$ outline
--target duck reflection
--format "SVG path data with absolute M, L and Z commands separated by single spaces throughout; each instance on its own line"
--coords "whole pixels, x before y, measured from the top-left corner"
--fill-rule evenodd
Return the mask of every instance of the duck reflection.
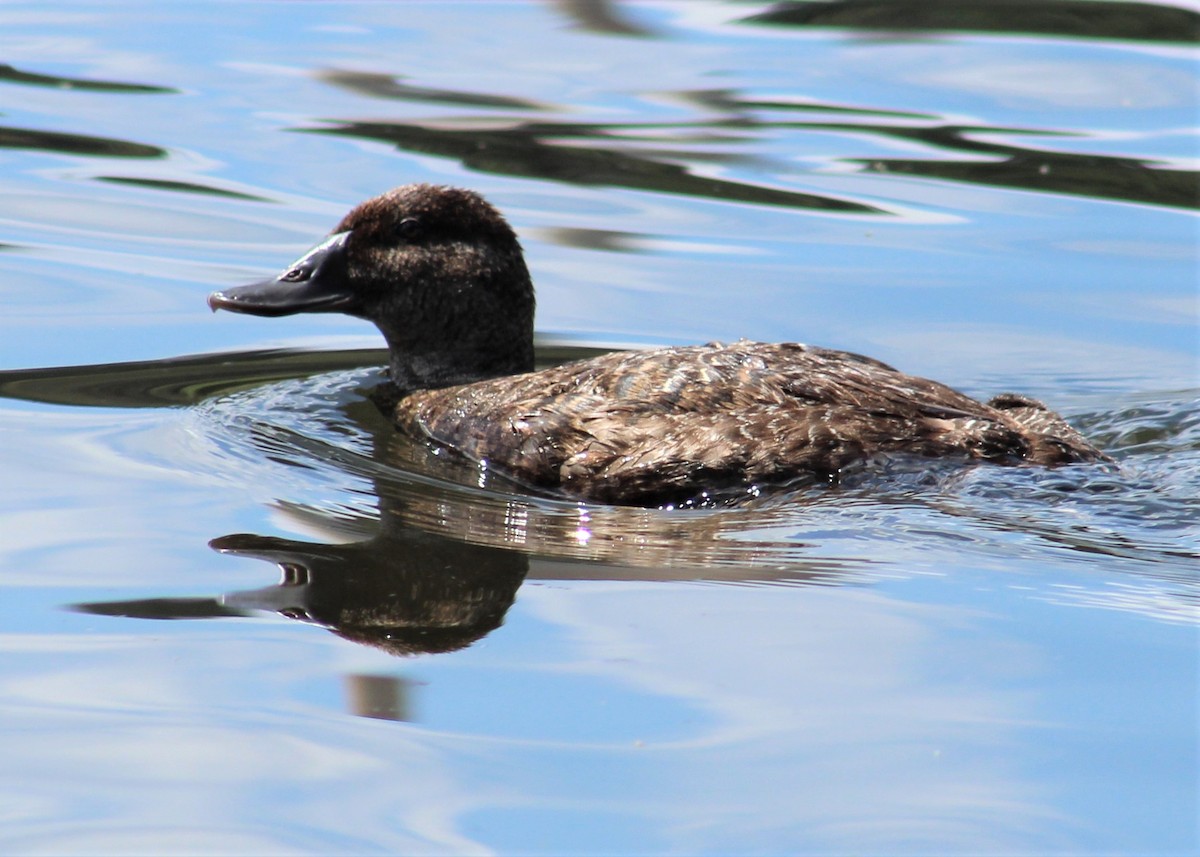
M 225 555 L 263 560 L 276 564 L 282 573 L 277 584 L 208 598 L 158 598 L 76 604 L 73 609 L 87 613 L 155 619 L 245 617 L 264 611 L 324 627 L 342 638 L 399 656 L 449 652 L 466 647 L 500 627 L 524 580 L 530 576 L 541 580 L 622 579 L 663 580 L 676 579 L 828 581 L 836 572 L 834 561 L 791 567 L 760 567 L 734 547 L 715 542 L 717 516 L 709 516 L 710 526 L 688 527 L 671 519 L 693 516 L 662 513 L 643 512 L 643 521 L 592 515 L 580 508 L 575 516 L 536 513 L 537 506 L 517 502 L 472 504 L 447 500 L 447 492 L 420 497 L 396 489 L 400 483 L 383 480 L 380 520 L 355 522 L 362 528 L 378 527 L 374 536 L 350 543 L 314 542 L 254 534 L 232 534 L 213 539 L 209 546 Z M 349 694 L 356 707 L 388 708 L 391 691 L 359 687 Z M 279 506 L 310 528 L 321 518 L 320 510 Z M 332 531 L 345 532 L 346 521 L 331 514 L 326 522 Z M 609 562 L 581 562 L 589 549 L 609 556 Z M 731 551 L 747 562 L 722 566 L 721 553 Z
M 367 484 L 374 495 L 375 514 L 276 500 L 273 507 L 299 530 L 317 534 L 315 542 L 242 532 L 214 538 L 209 546 L 224 555 L 262 560 L 277 565 L 283 574 L 277 584 L 205 598 L 157 598 L 77 604 L 72 608 L 87 613 L 159 619 L 242 617 L 265 611 L 323 627 L 343 638 L 399 656 L 449 652 L 466 647 L 500 627 L 524 580 L 754 580 L 825 581 L 851 573 L 845 561 L 793 557 L 786 561 L 779 538 L 756 542 L 751 531 L 770 526 L 776 513 L 771 508 L 677 511 L 587 505 L 533 495 L 472 463 L 456 459 L 395 432 L 376 406 L 387 402 L 388 386 L 347 392 L 330 405 L 330 422 L 354 426 L 366 447 L 353 452 L 316 433 L 304 435 L 281 423 L 266 422 L 237 437 L 253 447 L 256 457 L 295 468 L 335 467 L 348 484 Z M 269 386 L 235 394 L 228 407 L 247 409 L 239 397 L 268 395 Z M 359 689 L 349 695 L 355 700 L 376 699 L 378 692 Z M 280 418 L 268 409 L 258 409 L 268 421 Z M 389 708 L 377 700 L 366 707 Z M 804 546 L 784 541 L 798 553 Z
M 271 561 L 282 569 L 281 581 L 274 586 L 227 594 L 221 599 L 223 606 L 236 609 L 268 611 L 325 627 L 346 639 L 399 655 L 453 651 L 468 645 L 500 626 L 529 568 L 527 558 L 520 553 L 466 543 L 405 528 L 402 534 L 383 529 L 376 538 L 352 544 L 320 544 L 249 534 L 228 535 L 214 540 L 209 545 L 222 553 Z
M 256 612 L 268 612 L 324 627 L 345 639 L 400 656 L 453 651 L 467 646 L 500 626 L 528 570 L 528 558 L 519 552 L 484 546 L 404 527 L 383 527 L 374 538 L 348 544 L 318 543 L 249 534 L 233 534 L 214 539 L 209 546 L 223 554 L 264 560 L 278 565 L 282 573 L 279 583 L 261 588 L 232 592 L 213 598 L 158 598 L 76 604 L 73 609 L 86 613 L 162 620 L 253 616 Z

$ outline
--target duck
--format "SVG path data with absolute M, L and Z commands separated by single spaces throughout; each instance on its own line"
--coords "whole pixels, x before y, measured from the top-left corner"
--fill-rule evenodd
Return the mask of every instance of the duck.
M 461 455 L 530 489 L 581 502 L 654 507 L 713 504 L 802 483 L 838 483 L 845 474 L 896 460 L 1050 466 L 1111 460 L 1042 401 L 1016 393 L 1002 393 L 985 402 L 860 354 L 797 343 L 731 342 L 616 352 L 534 371 L 535 289 L 516 233 L 502 214 L 478 193 L 464 188 L 418 183 L 399 187 L 356 205 L 321 242 L 274 278 L 215 292 L 208 297 L 209 308 L 271 318 L 301 313 L 342 313 L 374 323 L 388 344 L 391 394 L 387 407 L 395 428 L 416 440 Z

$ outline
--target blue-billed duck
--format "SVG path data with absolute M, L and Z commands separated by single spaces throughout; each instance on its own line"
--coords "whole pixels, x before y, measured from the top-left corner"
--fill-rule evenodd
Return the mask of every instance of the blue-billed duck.
M 836 482 L 842 473 L 897 456 L 1048 466 L 1108 459 L 1042 402 L 1017 394 L 1001 394 L 984 403 L 930 380 L 905 374 L 879 361 L 856 354 L 793 343 L 733 342 L 613 353 L 534 372 L 534 290 L 517 236 L 504 217 L 475 191 L 414 183 L 365 201 L 346 214 L 327 239 L 271 280 L 213 293 L 209 307 L 269 317 L 311 312 L 340 312 L 374 322 L 387 341 L 395 393 L 391 417 L 402 432 L 456 451 L 539 491 L 596 502 L 654 506 L 726 500 L 803 480 Z

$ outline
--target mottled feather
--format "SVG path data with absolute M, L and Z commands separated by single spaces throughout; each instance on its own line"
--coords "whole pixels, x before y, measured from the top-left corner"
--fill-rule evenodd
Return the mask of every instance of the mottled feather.
M 1101 455 L 1081 437 L 1058 436 L 1054 443 L 1032 443 L 1021 420 L 1024 414 L 985 405 L 942 384 L 902 373 L 885 364 L 859 355 L 791 343 L 771 344 L 744 342 L 616 353 L 543 371 L 408 395 L 395 408 L 396 423 L 404 430 L 448 446 L 532 486 L 599 501 L 650 504 L 681 502 L 707 492 L 724 494 L 793 481 L 804 476 L 835 481 L 842 470 L 880 453 L 959 457 L 1004 463 L 1096 460 Z

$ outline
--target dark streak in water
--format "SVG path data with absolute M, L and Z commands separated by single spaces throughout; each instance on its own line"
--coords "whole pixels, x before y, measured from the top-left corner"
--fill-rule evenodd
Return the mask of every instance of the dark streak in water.
M 880 135 L 913 140 L 941 149 L 998 156 L 997 161 L 890 158 L 855 159 L 871 171 L 915 175 L 1002 187 L 1017 187 L 1028 190 L 1079 195 L 1100 199 L 1111 199 L 1183 208 L 1200 207 L 1200 176 L 1197 172 L 1156 167 L 1152 162 L 1129 158 L 1047 151 L 972 139 L 971 134 L 1050 135 L 1054 132 L 965 126 L 913 127 L 842 125 L 827 125 L 813 127 L 860 131 L 869 130 Z
M 784 101 L 744 97 L 730 89 L 690 91 L 676 94 L 685 100 L 706 109 L 745 115 L 757 110 L 807 112 L 913 120 L 935 120 L 939 118 L 934 114 L 900 111 L 832 104 L 814 101 Z M 765 124 L 754 120 L 751 125 Z
M 629 254 L 646 252 L 646 248 L 639 243 L 645 241 L 647 236 L 627 232 L 587 228 L 555 227 L 537 230 L 548 241 L 564 246 L 609 252 L 617 252 Z
M 744 98 L 729 89 L 689 93 L 686 98 L 703 106 L 736 114 L 736 118 L 724 121 L 723 127 L 740 127 L 752 131 L 763 129 L 817 130 L 870 134 L 916 142 L 935 150 L 996 156 L 996 160 L 928 158 L 843 159 L 864 165 L 867 171 L 913 175 L 999 187 L 1017 187 L 1032 191 L 1069 194 L 1182 208 L 1200 208 L 1200 173 L 1157 166 L 1153 161 L 1132 158 L 1050 151 L 976 139 L 979 135 L 1007 135 L 1059 137 L 1068 136 L 1056 130 L 934 124 L 901 124 L 868 121 L 872 118 L 918 120 L 937 117 L 817 103 L 795 104 Z M 760 119 L 753 115 L 754 110 L 788 110 L 864 116 L 861 122 L 776 121 Z
M 113 157 L 154 158 L 166 157 L 167 151 L 159 147 L 110 138 L 13 127 L 0 127 L 0 148 L 26 149 L 67 154 Z
M 153 189 L 189 193 L 250 201 L 271 202 L 267 198 L 245 193 L 189 182 L 138 177 L 104 176 L 96 176 L 97 180 L 110 183 L 143 187 Z
M 69 90 L 130 94 L 178 94 L 179 90 L 173 88 L 153 85 L 96 80 L 39 74 L 20 70 L 8 64 L 0 64 L 0 80 L 12 83 Z
M 500 127 L 494 119 L 459 119 L 445 125 L 430 123 L 356 122 L 302 131 L 392 142 L 400 149 L 454 159 L 477 171 L 586 185 L 605 185 L 735 202 L 865 214 L 882 214 L 882 209 L 845 199 L 694 175 L 692 165 L 703 162 L 727 164 L 745 160 L 757 137 L 775 130 L 845 132 L 914 141 L 935 151 L 966 152 L 973 157 L 959 160 L 942 157 L 898 158 L 844 158 L 844 162 L 861 164 L 866 172 L 892 173 L 1041 192 L 1068 194 L 1189 209 L 1200 207 L 1200 174 L 1134 158 L 1051 151 L 977 139 L 981 135 L 1064 136 L 1055 130 L 960 126 L 940 123 L 933 116 L 835 104 L 799 103 L 744 97 L 731 89 L 677 93 L 682 99 L 723 115 L 701 122 L 637 124 L 595 124 L 518 121 Z M 767 111 L 807 112 L 862 117 L 862 121 L 782 121 L 761 116 Z
M 602 35 L 630 36 L 643 37 L 656 35 L 653 30 L 632 21 L 620 13 L 618 5 L 610 0 L 553 0 L 554 7 L 571 20 L 573 28 Z
M 18 370 L 0 372 L 0 395 L 6 398 L 75 406 L 138 408 L 192 405 L 210 397 L 256 386 L 267 382 L 342 369 L 380 365 L 386 362 L 386 350 L 318 351 L 271 350 L 194 356 L 122 363 Z
M 415 124 L 354 122 L 320 129 L 296 129 L 301 131 L 391 142 L 401 149 L 457 159 L 468 168 L 490 173 L 531 177 L 584 185 L 611 186 L 745 203 L 861 214 L 884 214 L 882 209 L 845 199 L 698 176 L 679 164 L 598 145 L 562 145 L 549 140 L 586 139 L 594 142 L 605 137 L 607 131 L 631 126 L 605 126 L 559 123 L 522 123 L 500 128 L 481 123 L 474 127 L 452 129 Z M 737 160 L 730 156 L 721 156 L 719 160 Z
M 943 0 L 835 0 L 831 2 L 779 2 L 766 11 L 743 19 L 747 23 L 805 27 L 831 27 L 900 33 L 939 32 L 991 32 L 1029 35 L 1096 38 L 1173 43 L 1195 43 L 1200 41 L 1200 15 L 1191 10 L 1173 6 L 1110 0 Z
M 544 110 L 549 108 L 536 102 L 513 97 L 420 87 L 402 83 L 402 78 L 390 75 L 332 69 L 318 73 L 317 78 L 335 86 L 375 98 L 436 103 L 502 109 Z
M 194 405 L 206 399 L 271 382 L 335 371 L 386 365 L 386 349 L 369 349 L 314 351 L 277 349 L 202 355 L 122 363 L 0 371 L 0 397 L 51 404 L 115 408 L 147 408 Z M 605 349 L 550 344 L 537 346 L 537 363 L 547 366 L 604 353 Z
M 1192 209 L 1200 207 L 1200 188 L 1196 172 L 1157 168 L 1148 163 L 1132 159 L 1052 153 L 1018 154 L 993 163 L 973 161 L 933 161 L 898 159 L 874 159 L 864 162 L 871 171 L 914 175 L 1001 187 L 1008 187 Z

